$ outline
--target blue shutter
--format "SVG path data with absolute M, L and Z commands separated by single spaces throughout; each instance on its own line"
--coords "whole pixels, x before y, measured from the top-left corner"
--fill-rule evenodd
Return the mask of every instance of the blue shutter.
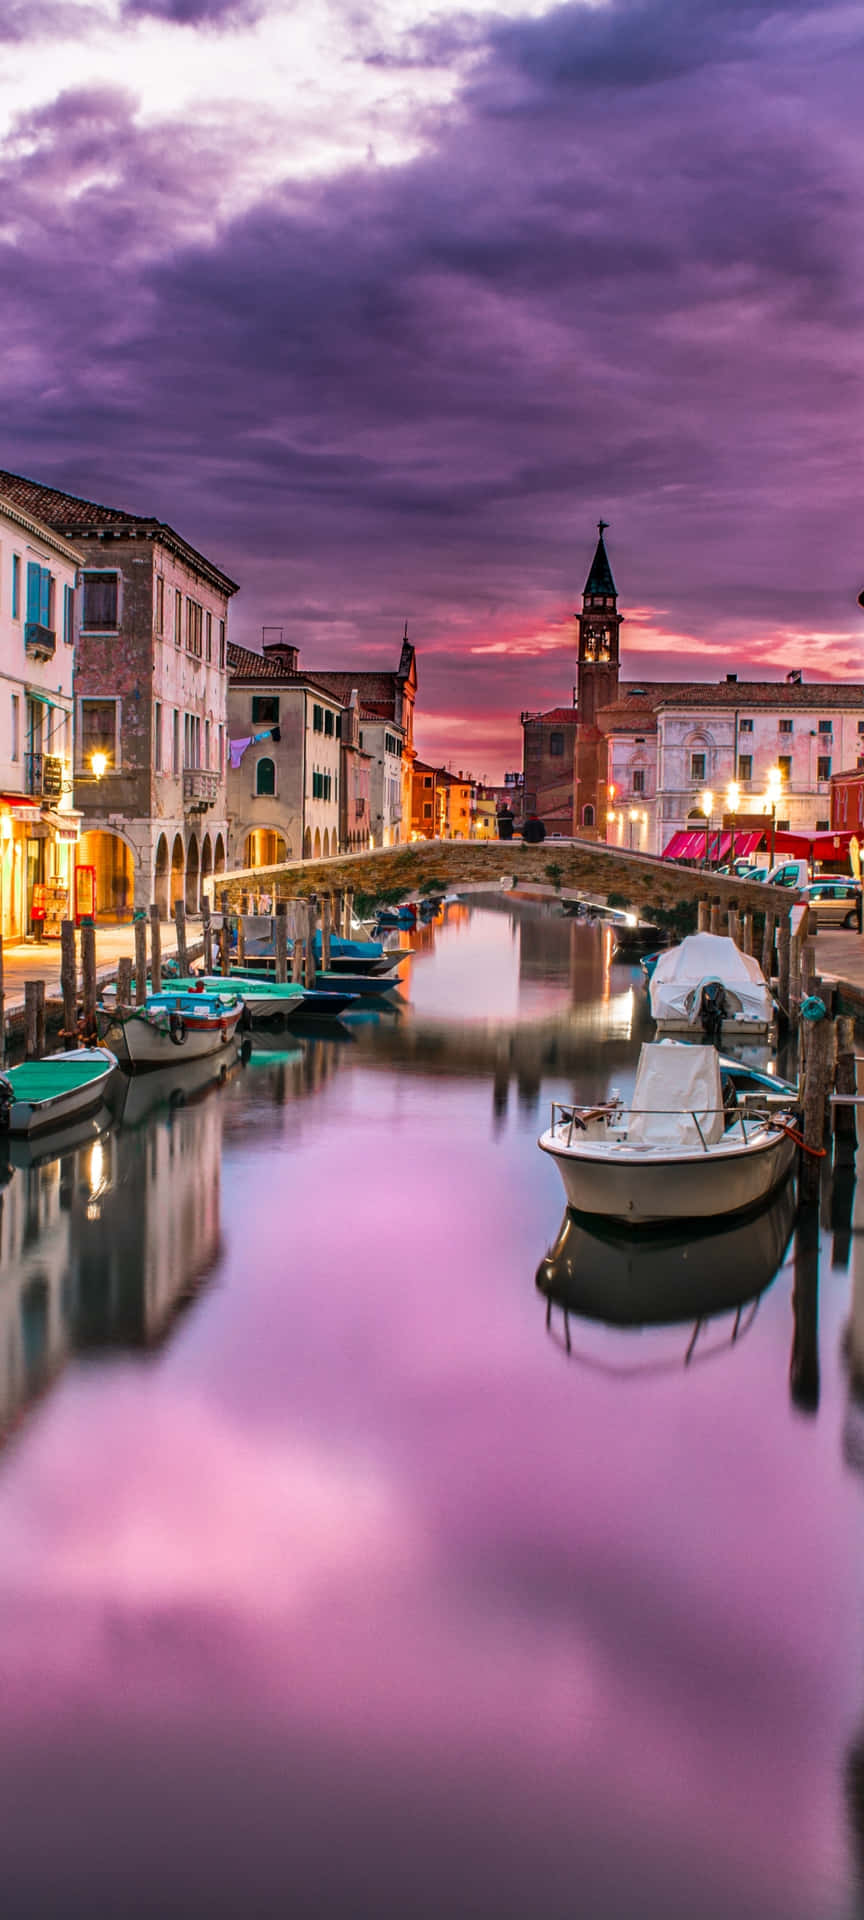
M 40 623 L 41 578 L 42 570 L 37 563 L 27 562 L 27 585 L 26 618 L 27 622 L 36 624 Z
M 40 611 L 39 618 L 42 625 L 47 628 L 51 627 L 52 576 L 47 568 L 41 568 L 40 573 Z
M 73 611 L 74 605 L 74 590 L 68 585 L 64 585 L 63 625 L 63 638 L 65 644 L 72 645 L 74 640 Z

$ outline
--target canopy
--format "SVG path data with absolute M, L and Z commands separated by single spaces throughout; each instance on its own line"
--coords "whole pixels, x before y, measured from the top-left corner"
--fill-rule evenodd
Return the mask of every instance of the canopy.
M 777 854 L 815 860 L 847 861 L 850 843 L 852 837 L 860 837 L 855 830 L 823 830 L 776 831 L 774 839 Z
M 705 828 L 694 829 L 678 830 L 671 838 L 663 852 L 662 857 L 675 860 L 695 859 L 705 854 Z
M 772 1011 L 771 998 L 760 967 L 753 957 L 742 952 L 729 937 L 697 932 L 678 945 L 661 954 L 649 983 L 650 1006 L 653 1019 L 685 1018 L 691 1022 L 697 1020 L 702 986 L 718 981 L 726 991 L 733 1009 L 749 1019 L 770 1022 Z
M 764 836 L 765 830 L 742 829 L 733 833 L 729 830 L 717 830 L 709 830 L 707 838 L 707 852 L 709 861 L 713 864 L 719 864 L 732 856 L 734 841 L 734 858 L 746 858 L 756 850 Z M 668 842 L 662 857 L 675 860 L 703 860 L 706 853 L 706 832 L 704 827 L 676 831 Z
M 713 1047 L 662 1043 L 644 1043 L 641 1049 L 627 1134 L 628 1142 L 666 1146 L 673 1148 L 716 1143 L 724 1131 L 723 1104 L 718 1055 Z

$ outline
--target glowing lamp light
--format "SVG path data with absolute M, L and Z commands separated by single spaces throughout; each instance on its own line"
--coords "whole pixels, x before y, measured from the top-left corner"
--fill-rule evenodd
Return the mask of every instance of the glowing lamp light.
M 740 804 L 740 787 L 737 782 L 733 781 L 729 783 L 727 790 L 727 805 L 730 812 L 734 813 L 738 811 Z
M 96 779 L 100 780 L 106 772 L 108 767 L 108 756 L 104 751 L 98 750 L 92 753 L 90 762 L 92 771 Z
M 702 812 L 706 819 L 710 818 L 714 804 L 714 796 L 711 790 L 706 789 L 701 793 L 699 805 Z
M 11 841 L 13 837 L 13 830 L 11 817 L 5 813 L 0 820 L 0 839 L 7 843 Z

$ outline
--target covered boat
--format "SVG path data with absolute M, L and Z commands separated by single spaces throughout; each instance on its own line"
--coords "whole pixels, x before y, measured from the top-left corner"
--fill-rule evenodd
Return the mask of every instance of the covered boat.
M 6 1133 L 27 1135 L 77 1121 L 101 1106 L 118 1063 L 115 1054 L 106 1047 L 94 1046 L 60 1052 L 36 1061 L 25 1062 L 0 1073 L 0 1130 Z
M 244 1002 L 237 994 L 179 993 L 168 991 L 149 995 L 143 1006 L 107 1012 L 107 1035 L 116 1039 L 120 1058 L 133 1067 L 165 1066 L 183 1060 L 197 1060 L 227 1048 L 234 1037 L 244 1011 Z
M 578 1211 L 640 1225 L 653 1222 L 711 1218 L 741 1212 L 766 1199 L 790 1172 L 796 1149 L 789 1121 L 781 1114 L 762 1114 L 744 1105 L 725 1110 L 718 1055 L 712 1046 L 649 1043 L 642 1046 L 631 1109 L 617 1102 L 585 1109 L 553 1102 L 551 1124 L 537 1144 L 556 1160 L 569 1205 Z
M 649 981 L 649 1006 L 660 1033 L 685 1033 L 701 1026 L 714 1037 L 726 1039 L 766 1034 L 774 1013 L 771 995 L 759 964 L 753 957 L 742 952 L 731 938 L 698 932 L 660 955 Z

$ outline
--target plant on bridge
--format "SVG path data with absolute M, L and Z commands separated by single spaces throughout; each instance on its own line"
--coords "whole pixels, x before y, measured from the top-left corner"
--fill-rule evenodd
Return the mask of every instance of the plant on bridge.
M 544 870 L 547 878 L 557 891 L 560 891 L 564 876 L 564 871 L 560 864 L 554 862 L 547 864 Z

